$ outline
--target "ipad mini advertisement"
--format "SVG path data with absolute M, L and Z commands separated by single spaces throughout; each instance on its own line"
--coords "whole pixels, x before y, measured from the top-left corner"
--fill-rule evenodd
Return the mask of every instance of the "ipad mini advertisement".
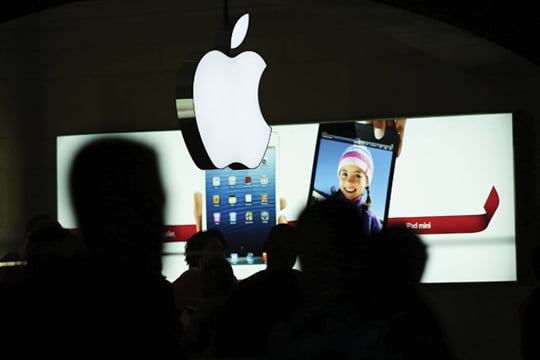
M 516 281 L 514 173 L 512 114 L 493 114 L 408 118 L 401 134 L 394 133 L 390 128 L 382 139 L 376 136 L 370 121 L 353 121 L 325 124 L 280 125 L 272 127 L 272 139 L 260 165 L 256 169 L 233 170 L 228 168 L 215 170 L 201 170 L 194 164 L 179 131 L 164 131 L 58 136 L 57 141 L 57 195 L 58 220 L 66 228 L 77 229 L 68 189 L 68 176 L 72 160 L 79 149 L 89 142 L 101 137 L 126 137 L 146 144 L 154 148 L 157 154 L 166 195 L 163 274 L 170 280 L 176 279 L 185 268 L 183 250 L 186 240 L 199 229 L 215 227 L 223 231 L 227 238 L 228 253 L 240 259 L 233 267 L 238 278 L 242 278 L 263 268 L 262 247 L 267 231 L 281 218 L 293 224 L 309 201 L 334 194 L 353 197 L 369 211 L 373 226 L 403 225 L 417 232 L 428 248 L 428 261 L 422 281 L 428 283 Z M 197 193 L 202 201 L 201 215 L 196 214 Z M 401 141 L 399 156 L 395 149 Z

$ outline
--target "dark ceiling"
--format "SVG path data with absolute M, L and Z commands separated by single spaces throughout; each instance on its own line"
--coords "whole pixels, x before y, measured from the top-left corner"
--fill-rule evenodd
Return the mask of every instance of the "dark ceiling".
M 538 43 L 540 32 L 540 18 L 537 14 L 536 1 L 516 0 L 508 2 L 489 0 L 374 0 L 373 1 L 393 6 L 442 21 L 471 32 L 490 41 L 498 44 L 528 59 L 534 63 L 540 65 L 540 47 Z M 14 0 L 3 5 L 0 14 L 0 23 L 46 9 L 82 0 L 69 1 L 65 0 Z M 106 1 L 104 0 L 85 0 L 89 1 Z M 223 0 L 226 4 L 229 0 Z
M 484 0 L 374 0 L 378 2 L 383 3 L 404 9 L 442 21 L 471 32 L 483 38 L 500 45 L 540 65 L 540 48 L 539 44 L 540 26 L 540 19 L 536 2 L 524 0 L 504 1 Z

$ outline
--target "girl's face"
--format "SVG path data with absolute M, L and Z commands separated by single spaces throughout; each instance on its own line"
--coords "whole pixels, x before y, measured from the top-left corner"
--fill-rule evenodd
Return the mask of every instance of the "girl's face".
M 339 178 L 340 190 L 347 200 L 352 200 L 356 199 L 361 196 L 365 189 L 369 185 L 368 180 L 366 175 L 358 166 L 354 165 L 345 165 L 340 168 L 338 176 Z

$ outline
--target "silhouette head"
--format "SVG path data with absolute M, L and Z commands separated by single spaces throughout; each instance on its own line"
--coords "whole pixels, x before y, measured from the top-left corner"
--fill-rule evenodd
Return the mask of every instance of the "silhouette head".
M 298 254 L 297 243 L 297 233 L 295 228 L 288 224 L 276 224 L 270 231 L 264 245 L 264 249 L 268 254 L 267 268 L 272 269 L 289 269 L 293 268 Z
M 329 269 L 348 272 L 346 268 L 358 262 L 358 253 L 365 244 L 368 237 L 367 230 L 361 225 L 365 223 L 363 216 L 352 202 L 335 197 L 331 197 L 324 200 L 316 202 L 305 209 L 301 214 L 297 222 L 297 227 L 299 235 L 299 255 L 303 273 L 314 271 L 323 275 Z
M 231 264 L 223 257 L 215 257 L 207 260 L 202 267 L 200 276 L 201 286 L 201 296 L 204 298 L 210 298 L 222 296 L 227 296 L 235 285 L 236 281 Z
M 374 253 L 378 253 L 380 260 L 380 268 L 377 272 L 380 276 L 387 277 L 381 281 L 388 283 L 388 282 L 399 283 L 406 286 L 419 283 L 423 275 L 428 256 L 426 246 L 419 237 L 419 236 L 409 229 L 403 226 L 388 226 L 379 233 L 374 235 L 371 246 L 375 249 Z
M 216 257 L 219 258 L 224 258 L 225 256 L 226 241 L 222 232 L 217 229 L 213 228 L 205 231 L 200 231 L 191 236 L 186 242 L 185 253 L 185 260 L 189 267 L 201 267 L 205 260 Z
M 164 195 L 155 152 L 147 146 L 133 141 L 117 138 L 109 138 L 95 141 L 83 147 L 76 156 L 71 169 L 70 178 L 70 188 L 73 205 L 80 232 L 87 246 L 89 258 L 109 265 L 116 264 L 120 267 L 127 267 L 131 270 L 151 267 L 155 270 L 162 265 L 160 259 L 163 231 L 163 221 Z

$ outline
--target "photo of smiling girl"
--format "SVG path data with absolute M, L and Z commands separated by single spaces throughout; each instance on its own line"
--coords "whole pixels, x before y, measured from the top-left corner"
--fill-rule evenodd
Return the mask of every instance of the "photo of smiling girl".
M 352 145 L 347 147 L 339 159 L 337 173 L 339 184 L 339 189 L 333 186 L 331 190 L 332 196 L 336 196 L 355 203 L 360 213 L 364 215 L 366 231 L 369 233 L 381 231 L 382 225 L 375 212 L 371 209 L 372 201 L 369 188 L 370 182 L 372 181 L 374 172 L 374 164 L 372 155 L 366 146 Z
M 314 162 L 309 204 L 331 196 L 353 202 L 365 220 L 362 225 L 367 233 L 378 232 L 383 228 L 388 215 L 392 176 L 393 170 L 395 147 L 375 144 L 373 138 L 365 140 L 353 132 L 350 137 L 342 135 L 352 133 L 348 128 L 341 132 L 340 128 L 321 131 Z M 334 135 L 330 130 L 334 131 L 340 135 Z M 373 132 L 371 127 L 366 130 Z

